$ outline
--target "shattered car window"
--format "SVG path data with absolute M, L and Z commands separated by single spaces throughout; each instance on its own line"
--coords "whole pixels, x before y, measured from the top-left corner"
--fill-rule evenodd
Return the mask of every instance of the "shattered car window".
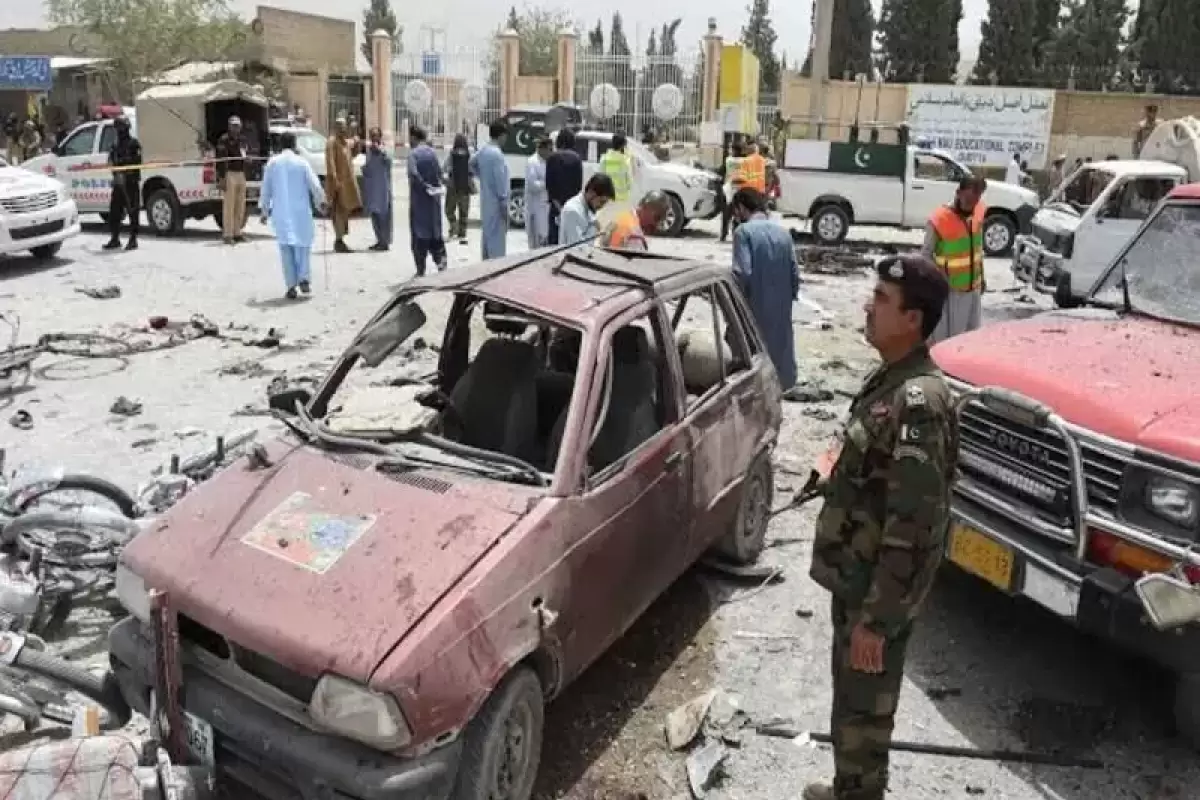
M 1200 267 L 1196 260 L 1197 246 L 1200 242 L 1200 204 L 1168 203 L 1144 227 L 1121 259 L 1110 271 L 1093 296 L 1098 302 L 1116 305 L 1123 304 L 1122 275 L 1126 281 L 1131 309 L 1158 318 L 1200 325 Z

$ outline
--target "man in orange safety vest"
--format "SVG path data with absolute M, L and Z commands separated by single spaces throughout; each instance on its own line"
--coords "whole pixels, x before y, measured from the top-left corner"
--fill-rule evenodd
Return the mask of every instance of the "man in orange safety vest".
M 648 250 L 646 231 L 657 231 L 671 212 L 671 200 L 665 193 L 659 190 L 654 190 L 647 194 L 635 209 L 621 213 L 609 226 L 605 232 L 603 241 L 606 248 L 618 250 Z
M 983 233 L 987 210 L 982 198 L 986 188 L 986 179 L 971 174 L 960 181 L 953 202 L 936 209 L 927 222 L 923 251 L 947 277 L 950 288 L 941 319 L 928 341 L 930 345 L 963 333 L 978 329 L 981 325 L 982 293 L 985 287 Z

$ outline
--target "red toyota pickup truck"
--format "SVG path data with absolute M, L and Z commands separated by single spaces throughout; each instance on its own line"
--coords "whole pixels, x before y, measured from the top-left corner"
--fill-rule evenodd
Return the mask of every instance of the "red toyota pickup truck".
M 1086 307 L 987 327 L 937 345 L 932 354 L 960 394 L 961 448 L 948 559 L 1007 593 L 1027 597 L 1083 629 L 1159 663 L 1178 675 L 1175 703 L 1176 727 L 1195 745 L 1200 745 L 1200 541 L 1200 247 L 1200 183 L 1176 188 L 1117 256 L 1092 289 Z M 1171 624 L 1163 623 L 1163 602 L 1170 605 Z

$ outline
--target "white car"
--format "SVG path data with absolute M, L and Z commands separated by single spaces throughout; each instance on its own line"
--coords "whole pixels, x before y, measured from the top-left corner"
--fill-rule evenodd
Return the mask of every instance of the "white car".
M 326 175 L 325 150 L 328 138 L 319 132 L 307 127 L 288 125 L 272 125 L 269 129 L 271 153 L 277 153 L 280 149 L 280 136 L 285 133 L 295 134 L 297 144 L 296 152 L 309 163 L 323 185 Z M 355 173 L 360 177 L 365 158 L 360 154 L 354 158 Z
M 697 219 L 711 219 L 719 214 L 718 193 L 722 191 L 721 180 L 716 174 L 685 165 L 661 161 L 642 144 L 629 140 L 626 151 L 634 158 L 634 197 L 641 197 L 656 189 L 664 192 L 672 203 L 658 233 L 667 236 L 678 236 L 688 223 Z M 584 183 L 599 169 L 599 161 L 611 144 L 612 134 L 604 131 L 576 130 L 576 150 L 584 161 Z M 509 213 L 511 225 L 522 228 L 524 224 L 524 170 L 529 156 L 506 154 L 512 182 Z
M 8 164 L 0 157 L 0 255 L 29 251 L 38 259 L 51 259 L 58 253 L 64 241 L 78 234 L 81 226 L 77 206 L 61 182 Z

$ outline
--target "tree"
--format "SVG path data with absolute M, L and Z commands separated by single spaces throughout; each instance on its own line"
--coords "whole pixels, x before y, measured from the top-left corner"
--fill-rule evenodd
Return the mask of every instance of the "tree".
M 884 81 L 905 83 L 919 81 L 934 83 L 949 83 L 954 81 L 959 59 L 958 36 L 957 30 L 962 17 L 962 0 L 883 0 L 878 28 L 880 44 L 877 66 Z
M 1064 87 L 1073 76 L 1075 88 L 1083 90 L 1097 90 L 1109 86 L 1117 80 L 1121 65 L 1122 30 L 1129 15 L 1124 0 L 1070 0 L 1064 22 L 1049 46 L 1046 62 L 1046 68 L 1055 86 Z M 1163 43 L 1155 43 L 1152 47 L 1161 47 Z M 1179 20 L 1179 24 L 1188 24 L 1183 20 Z M 1158 23 L 1165 21 L 1160 16 Z
M 1063 8 L 1063 0 L 1035 0 L 1034 29 L 1033 39 L 1035 64 L 1039 72 L 1044 71 L 1049 53 L 1049 46 L 1054 39 L 1060 27 Z M 1145 6 L 1149 0 L 1141 0 L 1141 6 Z
M 620 13 L 617 12 L 613 14 L 609 39 L 609 55 L 614 56 L 628 56 L 632 54 L 623 29 L 623 20 Z
M 250 35 L 249 26 L 231 10 L 227 0 L 46 0 L 47 15 L 54 24 L 79 28 L 95 46 L 97 52 L 86 54 L 114 58 L 109 68 L 118 96 L 131 91 L 136 81 L 151 79 L 165 71 L 192 61 L 243 61 Z
M 750 17 L 742 31 L 741 41 L 757 56 L 760 68 L 760 90 L 767 93 L 778 93 L 780 84 L 780 68 L 776 52 L 777 36 L 770 18 L 769 0 L 753 0 L 747 10 Z
M 397 55 L 402 52 L 402 35 L 403 31 L 391 6 L 390 0 L 370 0 L 369 4 L 363 15 L 363 25 L 364 41 L 361 47 L 363 55 L 367 62 L 373 64 L 373 40 L 372 35 L 375 31 L 382 30 L 389 34 L 392 41 L 393 53 Z
M 658 55 L 657 32 L 652 29 L 651 31 L 649 40 L 647 45 L 646 54 L 647 57 L 653 57 Z
M 537 8 L 527 7 L 519 14 L 515 8 L 511 9 L 505 27 L 518 33 L 520 45 L 520 75 L 551 77 L 557 75 L 557 57 L 559 37 L 564 28 L 576 28 L 576 21 L 570 11 L 554 8 Z
M 598 20 L 596 26 L 588 34 L 588 40 L 587 51 L 589 55 L 596 56 L 603 56 L 605 47 L 602 23 Z
M 872 74 L 872 42 L 874 35 L 875 22 L 870 0 L 840 0 L 836 5 L 833 19 L 829 63 L 829 75 L 833 78 L 841 78 L 845 75 Z M 802 75 L 811 76 L 812 56 L 811 51 L 802 68 Z
M 1128 55 L 1133 62 L 1139 84 L 1170 93 L 1200 94 L 1200 64 L 1196 60 L 1195 54 L 1200 47 L 1200 18 L 1196 17 L 1194 7 L 1176 0 L 1142 0 L 1134 25 Z
M 1003 86 L 1027 86 L 1035 81 L 1035 47 L 1037 0 L 989 0 L 988 14 L 981 24 L 981 38 L 978 56 L 972 76 L 972 83 L 986 85 L 994 81 Z

